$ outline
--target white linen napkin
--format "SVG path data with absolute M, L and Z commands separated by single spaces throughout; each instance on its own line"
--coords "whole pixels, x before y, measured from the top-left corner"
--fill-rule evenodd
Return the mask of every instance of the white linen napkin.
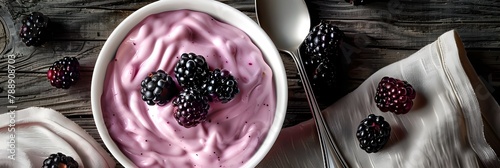
M 351 167 L 403 167 L 407 168 L 418 167 L 426 168 L 435 167 L 487 167 L 496 168 L 500 167 L 500 161 L 497 155 L 486 140 L 498 148 L 500 131 L 500 109 L 498 104 L 487 91 L 468 60 L 462 43 L 457 33 L 452 30 L 442 35 L 434 42 L 424 47 L 417 52 L 404 59 L 382 68 L 371 76 L 356 89 L 323 111 L 325 119 L 344 158 Z M 272 149 L 258 167 L 322 167 L 321 154 L 313 120 L 310 120 L 292 127 L 283 129 Z M 383 76 L 389 76 L 408 81 L 417 90 L 417 97 L 414 101 L 415 105 L 409 113 L 401 115 L 381 112 L 373 100 L 378 83 Z M 383 149 L 376 153 L 369 154 L 359 148 L 359 143 L 355 135 L 357 127 L 362 120 L 372 113 L 383 116 L 392 128 L 390 140 Z M 485 139 L 485 129 L 494 135 L 488 134 Z M 482 119 L 486 120 L 485 124 Z
M 0 167 L 17 168 L 37 168 L 42 167 L 43 161 L 51 154 L 60 152 L 75 159 L 78 163 L 80 168 L 114 168 L 116 164 L 110 155 L 84 130 L 78 125 L 58 112 L 48 108 L 30 107 L 30 108 L 19 110 L 12 113 L 8 112 L 0 115 Z

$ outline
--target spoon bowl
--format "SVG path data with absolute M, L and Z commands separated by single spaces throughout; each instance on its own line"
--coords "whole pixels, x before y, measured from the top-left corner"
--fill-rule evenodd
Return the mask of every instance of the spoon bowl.
M 257 0 L 256 6 L 258 22 L 261 27 L 265 30 L 268 35 L 273 41 L 277 47 L 277 48 L 288 51 L 292 51 L 297 50 L 305 38 L 308 34 L 311 24 L 308 10 L 304 0 L 286 0 L 287 3 L 283 3 L 282 0 L 263 0 L 261 1 Z

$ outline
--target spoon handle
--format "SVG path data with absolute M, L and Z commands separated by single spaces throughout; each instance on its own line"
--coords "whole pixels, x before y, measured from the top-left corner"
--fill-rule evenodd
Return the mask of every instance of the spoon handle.
M 283 51 L 290 55 L 294 60 L 298 70 L 306 95 L 317 128 L 321 150 L 323 155 L 324 165 L 327 168 L 344 168 L 348 167 L 345 161 L 341 155 L 328 127 L 324 119 L 319 106 L 317 102 L 315 97 L 305 69 L 299 52 L 300 51 L 296 50 L 291 52 L 287 51 Z

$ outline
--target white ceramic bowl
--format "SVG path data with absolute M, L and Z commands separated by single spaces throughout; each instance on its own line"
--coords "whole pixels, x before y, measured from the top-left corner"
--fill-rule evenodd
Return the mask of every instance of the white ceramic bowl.
M 94 70 L 91 87 L 91 101 L 94 119 L 99 133 L 105 145 L 116 159 L 125 167 L 136 167 L 121 151 L 110 137 L 101 110 L 101 96 L 103 93 L 103 85 L 105 78 L 108 63 L 113 59 L 117 49 L 124 38 L 133 27 L 149 15 L 174 10 L 187 9 L 206 13 L 219 20 L 232 25 L 245 32 L 260 49 L 264 56 L 266 61 L 271 68 L 273 72 L 277 100 L 276 105 L 276 109 L 273 122 L 267 136 L 260 147 L 256 152 L 243 167 L 255 167 L 264 157 L 268 152 L 274 143 L 282 127 L 286 111 L 288 95 L 286 75 L 282 60 L 275 46 L 265 32 L 250 18 L 241 12 L 225 4 L 211 0 L 162 0 L 147 5 L 134 12 L 119 24 L 106 41 L 97 59 Z

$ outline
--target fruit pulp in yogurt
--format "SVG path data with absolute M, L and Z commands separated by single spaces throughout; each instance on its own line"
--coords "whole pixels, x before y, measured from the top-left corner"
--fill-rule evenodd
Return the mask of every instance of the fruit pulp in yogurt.
M 113 60 L 108 64 L 101 100 L 102 111 L 106 126 L 111 137 L 123 153 L 138 167 L 240 167 L 248 161 L 263 142 L 272 123 L 276 107 L 276 98 L 272 71 L 265 61 L 260 50 L 243 31 L 233 26 L 220 21 L 204 13 L 187 10 L 176 10 L 150 15 L 143 20 L 130 31 L 120 45 Z M 161 69 L 175 79 L 173 70 L 180 54 L 189 52 L 204 56 L 211 70 L 218 68 L 228 70 L 237 80 L 240 91 L 235 98 L 227 103 L 210 103 L 210 107 L 206 121 L 192 128 L 185 128 L 179 125 L 173 116 L 175 106 L 170 102 L 162 106 L 149 106 L 142 100 L 140 90 L 140 83 L 149 73 Z

